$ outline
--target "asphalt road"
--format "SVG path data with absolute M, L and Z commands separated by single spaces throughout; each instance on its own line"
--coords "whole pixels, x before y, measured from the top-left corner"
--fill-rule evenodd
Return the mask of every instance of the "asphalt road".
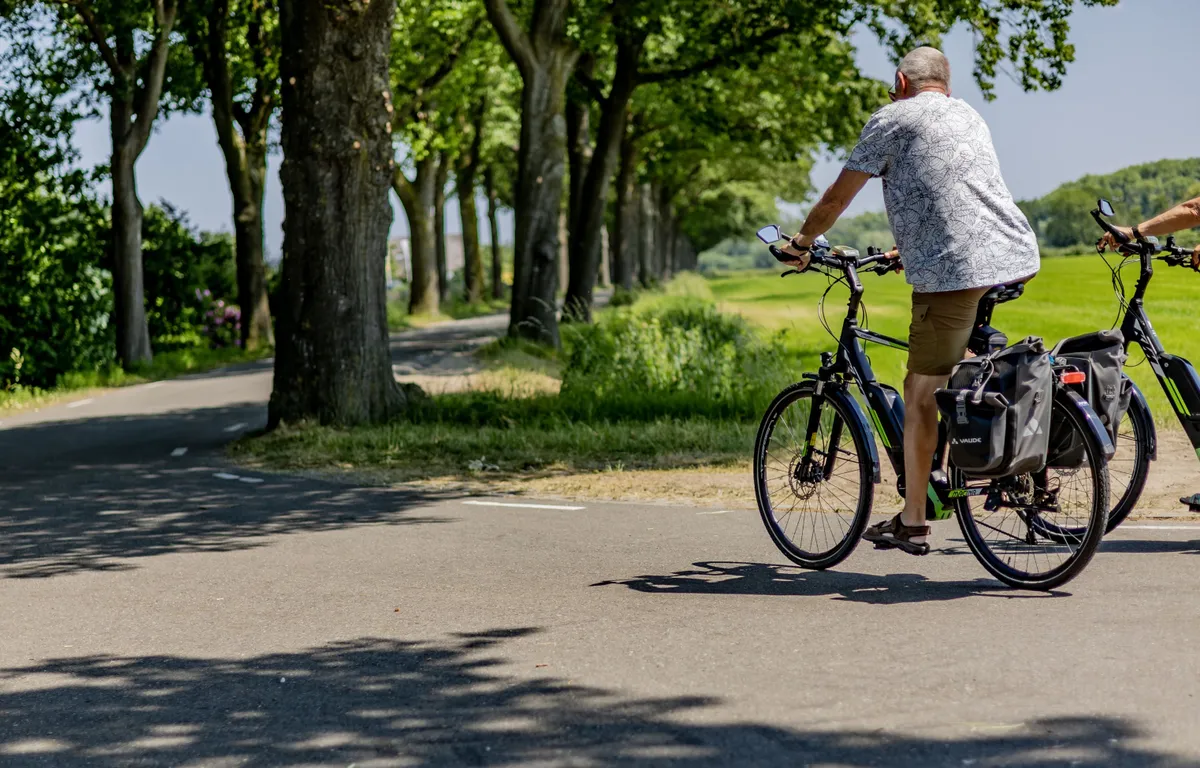
M 962 545 L 953 522 L 936 529 L 939 551 L 924 559 L 863 547 L 835 571 L 815 574 L 784 566 L 753 513 L 666 506 L 442 497 L 350 486 L 230 468 L 220 446 L 264 421 L 270 368 L 250 367 L 128 389 L 0 422 L 0 766 L 74 766 L 779 765 L 1059 766 L 1199 765 L 1200 526 L 1129 527 L 1114 534 L 1086 573 L 1055 595 L 1020 593 L 989 579 Z M 418 334 L 398 341 L 405 356 L 428 340 Z

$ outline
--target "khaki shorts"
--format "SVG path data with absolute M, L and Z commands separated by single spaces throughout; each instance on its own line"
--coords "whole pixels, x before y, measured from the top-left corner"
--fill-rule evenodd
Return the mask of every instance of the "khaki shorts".
M 909 332 L 908 370 L 914 374 L 948 376 L 954 367 L 963 359 L 974 326 L 979 300 L 989 289 L 985 287 L 953 291 L 930 293 L 914 293 L 912 297 L 912 319 Z

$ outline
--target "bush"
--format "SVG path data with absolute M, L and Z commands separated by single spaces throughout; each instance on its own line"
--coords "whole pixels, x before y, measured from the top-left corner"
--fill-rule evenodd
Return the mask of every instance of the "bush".
M 785 351 L 779 340 L 764 341 L 741 317 L 721 313 L 710 303 L 685 296 L 640 310 L 620 308 L 609 313 L 593 326 L 572 326 L 566 330 L 567 361 L 560 394 L 569 410 L 605 417 L 652 418 L 665 415 L 755 418 L 786 379 Z
M 156 352 L 199 346 L 219 346 L 231 343 L 225 318 L 226 308 L 236 301 L 236 267 L 231 236 L 227 234 L 196 233 L 191 229 L 185 215 L 165 202 L 146 210 L 143 231 L 143 255 L 147 317 L 152 342 Z M 214 323 L 219 314 L 223 322 Z

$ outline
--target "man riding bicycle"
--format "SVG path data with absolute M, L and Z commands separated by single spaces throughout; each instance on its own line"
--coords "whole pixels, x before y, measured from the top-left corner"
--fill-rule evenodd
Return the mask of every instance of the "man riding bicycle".
M 950 66 L 942 52 L 923 46 L 908 53 L 900 63 L 889 96 L 892 102 L 872 115 L 837 180 L 826 190 L 784 252 L 795 257 L 791 264 L 803 270 L 809 264 L 808 252 L 816 237 L 828 230 L 870 178 L 881 177 L 889 222 L 913 292 L 907 376 L 904 385 L 905 414 L 904 445 L 906 487 L 904 510 L 892 519 L 867 528 L 863 539 L 918 555 L 928 554 L 925 485 L 937 446 L 938 416 L 934 392 L 945 385 L 954 366 L 964 357 L 981 296 L 992 286 L 1028 279 L 1039 270 L 1040 260 L 1036 237 L 1003 181 L 989 131 L 981 116 L 964 101 L 950 97 Z

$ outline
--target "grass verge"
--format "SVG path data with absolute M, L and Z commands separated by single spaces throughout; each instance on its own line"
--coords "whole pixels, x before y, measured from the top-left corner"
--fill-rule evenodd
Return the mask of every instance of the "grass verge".
M 74 372 L 61 375 L 54 388 L 44 389 L 18 386 L 8 390 L 0 390 L 0 414 L 38 408 L 91 391 L 140 384 L 262 359 L 273 354 L 270 349 L 247 352 L 237 348 L 216 349 L 194 348 L 161 353 L 155 356 L 151 363 L 137 366 L 128 371 L 114 365 L 98 371 Z
M 348 430 L 316 426 L 285 427 L 260 437 L 244 439 L 230 448 L 234 456 L 243 462 L 267 468 L 290 470 L 329 469 L 383 471 L 381 477 L 397 482 L 450 477 L 465 479 L 503 481 L 532 474 L 554 475 L 672 469 L 744 462 L 753 442 L 756 425 L 734 421 L 664 419 L 648 422 L 587 422 L 562 420 L 555 424 L 543 421 L 524 424 L 502 421 L 500 425 L 476 426 L 460 423 L 422 423 L 404 422 Z

